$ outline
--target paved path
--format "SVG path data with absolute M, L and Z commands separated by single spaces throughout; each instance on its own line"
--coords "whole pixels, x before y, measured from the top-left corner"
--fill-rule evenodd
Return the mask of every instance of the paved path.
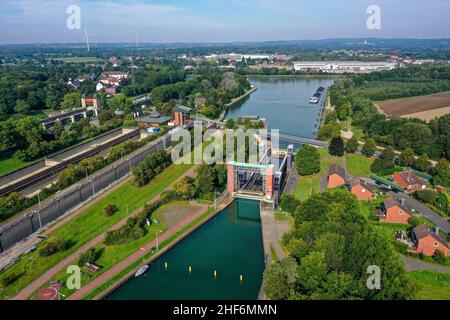
M 279 241 L 280 237 L 279 238 L 278 232 L 277 223 L 275 219 L 275 215 L 273 209 L 271 205 L 265 206 L 265 202 L 261 202 L 261 206 L 260 210 L 261 214 L 261 222 L 263 239 L 263 243 L 264 251 L 265 255 L 266 265 L 269 265 L 272 261 L 271 247 L 273 248 L 278 259 L 281 260 L 285 258 L 285 254 L 280 245 Z
M 399 202 L 404 199 L 406 207 L 412 209 L 417 213 L 423 216 L 429 220 L 437 226 L 447 234 L 450 234 L 450 223 L 443 218 L 438 214 L 425 205 L 418 201 L 405 194 L 401 193 L 395 193 L 391 192 L 388 194 Z
M 412 258 L 404 257 L 406 256 L 401 256 L 402 261 L 405 263 L 405 269 L 409 272 L 417 270 L 430 270 L 447 273 L 450 273 L 450 267 L 443 266 L 425 262 L 424 261 Z
M 140 259 L 153 248 L 156 247 L 156 238 L 141 248 L 145 250 L 144 251 L 140 249 L 135 252 L 102 274 L 68 297 L 67 300 L 80 300 L 89 293 L 93 290 L 101 285 L 110 279 L 124 269 L 133 263 Z M 167 230 L 159 236 L 159 242 L 162 243 L 167 239 L 200 216 L 208 210 L 208 205 L 202 205 L 196 212 L 185 218 Z
M 102 233 L 81 247 L 76 251 L 61 261 L 56 265 L 43 274 L 22 290 L 12 299 L 15 300 L 27 300 L 33 293 L 46 284 L 47 284 L 52 280 L 54 276 L 58 274 L 75 260 L 84 252 L 102 242 L 105 237 L 105 233 Z M 118 229 L 126 223 L 129 217 L 139 214 L 142 210 L 142 207 L 135 210 L 121 220 L 109 229 L 111 230 Z M 195 175 L 195 170 L 196 166 L 193 166 L 176 180 L 178 181 L 186 176 L 191 176 Z M 161 193 L 157 195 L 147 202 L 148 204 L 159 200 Z M 166 188 L 163 192 L 170 189 L 177 182 L 175 181 L 172 185 Z M 86 207 L 79 210 L 78 214 L 84 211 Z M 72 216 L 69 220 L 73 218 Z

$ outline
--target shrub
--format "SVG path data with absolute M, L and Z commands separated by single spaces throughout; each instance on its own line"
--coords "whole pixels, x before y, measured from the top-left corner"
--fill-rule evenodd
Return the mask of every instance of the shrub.
M 421 222 L 419 218 L 420 217 L 415 216 L 411 216 L 408 220 L 408 223 L 414 227 L 418 226 Z
M 443 252 L 439 250 L 435 250 L 434 254 L 433 255 L 433 260 L 435 260 L 437 262 L 442 264 L 445 263 L 445 256 Z
M 10 275 L 4 277 L 1 281 L 2 286 L 5 287 L 9 285 L 18 280 L 21 276 L 21 274 L 14 273 Z
M 104 209 L 104 212 L 105 216 L 109 217 L 113 215 L 113 214 L 117 212 L 118 209 L 117 208 L 115 205 L 108 204 Z
M 50 242 L 41 249 L 40 248 L 39 255 L 42 257 L 47 257 L 52 255 L 58 252 L 62 252 L 65 251 L 70 248 L 73 244 L 70 240 L 63 240 L 57 239 Z
M 96 262 L 100 257 L 103 252 L 103 250 L 97 250 L 94 248 L 90 248 L 89 250 L 81 254 L 79 259 L 78 264 L 81 268 L 83 266 L 87 263 L 91 263 L 92 264 Z

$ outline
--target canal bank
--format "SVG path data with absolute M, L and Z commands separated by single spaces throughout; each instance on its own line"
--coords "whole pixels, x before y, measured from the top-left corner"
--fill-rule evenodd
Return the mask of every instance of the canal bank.
M 108 300 L 118 300 L 139 299 L 144 300 L 177 299 L 205 299 L 209 300 L 220 299 L 257 299 L 262 282 L 262 275 L 264 268 L 264 258 L 259 207 L 259 202 L 238 199 L 222 210 L 212 215 L 180 238 L 172 245 L 158 255 L 153 257 L 150 267 L 146 275 L 139 278 L 134 278 L 132 273 L 128 274 L 128 282 L 125 276 L 116 285 L 117 289 L 113 291 L 109 290 Z M 106 292 L 96 298 L 104 298 Z

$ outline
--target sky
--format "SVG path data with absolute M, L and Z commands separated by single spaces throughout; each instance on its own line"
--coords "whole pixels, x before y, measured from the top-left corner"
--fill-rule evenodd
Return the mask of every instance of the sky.
M 338 38 L 373 37 L 392 38 L 448 38 L 450 34 L 450 0 L 252 0 L 0 0 L 0 44 L 19 43 L 78 43 L 84 41 L 86 32 L 92 42 L 168 43 L 179 42 L 216 42 L 288 40 L 300 40 Z M 369 29 L 366 24 L 369 17 L 367 10 L 370 5 L 377 5 L 380 10 L 381 29 Z M 71 15 L 67 13 L 67 8 L 72 5 L 78 6 L 80 10 L 80 29 L 68 29 L 67 20 Z

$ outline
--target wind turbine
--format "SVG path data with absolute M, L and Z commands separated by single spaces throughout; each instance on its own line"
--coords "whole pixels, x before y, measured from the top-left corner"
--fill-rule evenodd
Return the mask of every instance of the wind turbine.
M 87 50 L 89 53 L 90 49 L 89 35 L 88 33 L 86 29 L 87 28 L 84 28 L 85 37 L 86 37 Z

